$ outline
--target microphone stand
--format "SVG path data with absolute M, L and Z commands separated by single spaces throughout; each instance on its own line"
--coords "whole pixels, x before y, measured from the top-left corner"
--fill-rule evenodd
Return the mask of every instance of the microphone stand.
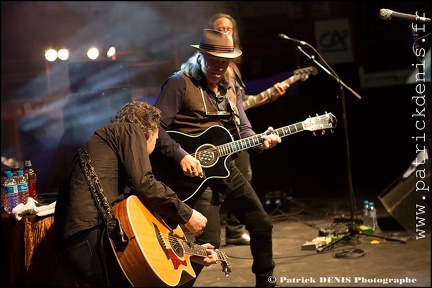
M 392 241 L 397 241 L 403 243 L 407 243 L 402 240 L 381 236 L 371 234 L 361 233 L 358 227 L 354 218 L 355 196 L 352 181 L 349 144 L 346 111 L 344 87 L 354 94 L 359 100 L 362 97 L 357 93 L 350 87 L 344 83 L 332 68 L 314 48 L 314 47 L 304 41 L 304 44 L 311 48 L 318 55 L 321 60 L 328 68 L 328 69 L 322 65 L 317 61 L 313 55 L 312 56 L 308 54 L 299 46 L 296 46 L 299 50 L 327 73 L 331 76 L 341 85 L 339 89 L 339 97 L 341 98 L 342 110 L 342 117 L 345 136 L 346 159 L 347 171 L 349 193 L 350 207 L 350 217 L 348 227 L 348 233 L 324 246 L 318 248 L 316 252 L 323 252 L 337 243 L 343 240 L 345 240 L 353 236 L 361 234 L 370 236 L 374 236 L 380 238 Z
M 348 185 L 350 200 L 350 222 L 348 227 L 350 234 L 356 234 L 358 231 L 355 221 L 354 216 L 355 199 L 352 180 L 349 144 L 347 124 L 346 109 L 344 87 L 353 93 L 357 98 L 361 99 L 361 96 L 343 82 L 333 69 L 331 68 L 314 48 L 307 43 L 305 44 L 312 48 L 315 52 L 331 71 L 331 72 L 318 62 L 312 54 L 312 56 L 308 54 L 299 46 L 296 47 L 305 55 L 324 70 L 328 74 L 334 78 L 341 85 L 339 89 L 339 97 L 341 98 L 342 110 L 342 117 L 345 136 L 346 160 L 348 180 Z

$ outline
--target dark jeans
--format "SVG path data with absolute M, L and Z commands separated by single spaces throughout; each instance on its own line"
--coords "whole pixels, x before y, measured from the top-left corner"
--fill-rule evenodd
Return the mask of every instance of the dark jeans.
M 239 238 L 245 233 L 243 225 L 239 221 L 228 209 L 227 212 L 227 217 L 225 223 L 225 238 Z M 246 179 L 250 184 L 252 180 L 252 169 L 250 161 L 250 156 L 248 152 L 244 150 L 244 151 L 238 153 L 238 157 L 234 160 L 235 164 Z
M 212 243 L 216 248 L 220 248 L 221 239 L 220 218 L 219 213 L 221 202 L 225 205 L 230 212 L 244 225 L 249 232 L 251 238 L 250 247 L 253 258 L 252 271 L 256 276 L 256 282 L 257 286 L 269 286 L 268 277 L 272 275 L 275 264 L 273 260 L 272 247 L 272 233 L 273 225 L 271 219 L 264 209 L 260 200 L 250 184 L 236 166 L 233 161 L 226 164 L 230 170 L 230 176 L 222 180 L 222 184 L 214 184 L 205 190 L 198 200 L 191 206 L 208 218 L 208 221 L 203 233 L 196 238 L 196 244 Z M 194 269 L 198 276 L 203 266 L 194 264 Z M 195 279 L 185 285 L 192 286 Z
M 79 282 L 83 282 L 92 287 L 115 287 L 132 286 L 124 275 L 120 267 L 110 244 L 106 233 L 103 227 L 100 226 L 78 233 L 72 236 L 61 244 L 58 255 L 59 261 L 70 274 Z

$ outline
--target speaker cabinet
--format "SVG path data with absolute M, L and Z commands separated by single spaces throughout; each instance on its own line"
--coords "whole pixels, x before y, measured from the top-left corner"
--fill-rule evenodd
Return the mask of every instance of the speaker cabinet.
M 378 197 L 378 198 L 392 217 L 399 222 L 400 225 L 408 231 L 415 233 L 430 232 L 431 211 L 430 204 L 431 175 L 430 162 L 426 160 L 426 163 L 416 167 L 413 165 L 385 189 Z M 417 156 L 417 163 L 421 163 L 424 158 Z

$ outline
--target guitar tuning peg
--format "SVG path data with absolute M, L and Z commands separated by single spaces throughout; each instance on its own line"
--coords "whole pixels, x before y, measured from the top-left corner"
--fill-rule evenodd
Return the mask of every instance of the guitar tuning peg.
M 325 130 L 322 130 L 322 135 L 326 134 L 325 133 Z
M 314 132 L 313 130 L 313 135 L 316 136 L 315 130 Z

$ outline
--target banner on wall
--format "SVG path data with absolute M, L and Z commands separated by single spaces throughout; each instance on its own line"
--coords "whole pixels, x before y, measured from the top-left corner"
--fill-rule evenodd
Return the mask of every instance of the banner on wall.
M 331 65 L 332 64 L 348 63 L 353 62 L 352 42 L 348 18 L 339 19 L 319 21 L 315 21 L 315 30 L 317 49 L 325 60 Z

